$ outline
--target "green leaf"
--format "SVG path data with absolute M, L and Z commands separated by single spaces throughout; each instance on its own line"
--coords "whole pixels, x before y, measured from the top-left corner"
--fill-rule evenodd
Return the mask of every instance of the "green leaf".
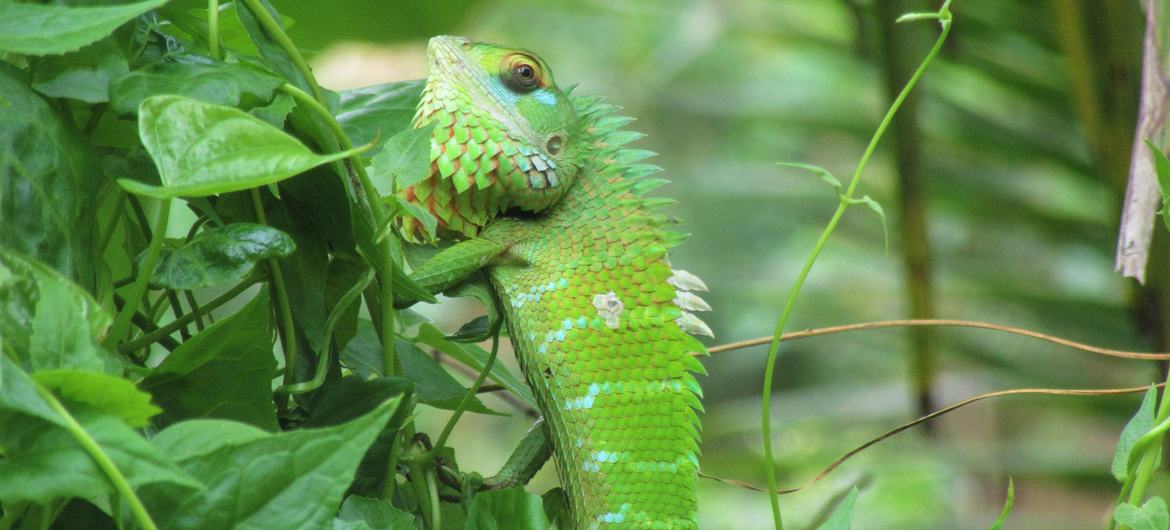
M 162 63 L 145 70 L 136 70 L 117 79 L 110 88 L 111 94 L 111 108 L 118 113 L 128 114 L 137 112 L 142 101 L 155 95 L 175 95 L 218 105 L 237 107 L 246 102 L 250 106 L 272 100 L 274 91 L 283 83 L 282 79 L 238 63 L 216 63 L 207 58 L 206 62 Z M 290 110 L 292 103 L 287 103 Z
M 1154 145 L 1148 138 L 1145 142 L 1151 153 L 1154 160 L 1155 172 L 1161 193 L 1162 197 L 1162 207 L 1159 212 L 1163 217 L 1164 223 L 1170 230 L 1170 163 L 1163 151 Z
M 4 456 L 0 461 L 0 502 L 15 502 L 28 501 L 44 503 L 54 499 L 73 497 L 95 497 L 113 492 L 106 475 L 67 429 L 41 418 L 26 415 L 11 409 L 0 410 L 0 447 L 4 447 Z M 163 482 L 173 484 L 177 490 L 186 492 L 202 487 L 200 483 L 185 473 L 161 454 L 117 416 L 101 412 L 85 405 L 65 402 L 82 430 L 89 435 L 135 488 L 148 484 Z
M 140 390 L 129 380 L 101 373 L 57 370 L 39 372 L 32 374 L 33 379 L 42 386 L 61 398 L 76 403 L 83 403 L 96 409 L 120 418 L 128 425 L 135 428 L 145 426 L 150 418 L 159 413 L 161 409 L 152 404 L 150 395 Z
M 419 221 L 423 226 L 425 232 L 431 240 L 435 240 L 438 221 L 436 217 L 425 207 L 419 204 L 407 201 L 400 198 L 396 195 L 388 195 L 386 198 L 393 201 L 396 206 L 401 210 L 401 214 L 407 215 Z M 389 230 L 393 226 L 387 225 L 385 234 L 379 233 L 378 240 L 389 236 Z
M 1111 473 L 1121 483 L 1126 483 L 1128 476 L 1127 464 L 1134 445 L 1139 439 L 1153 428 L 1155 419 L 1155 409 L 1158 393 L 1157 389 L 1151 385 L 1144 396 L 1139 409 L 1123 429 L 1114 456 L 1111 466 Z
M 159 420 L 166 423 L 195 418 L 215 418 L 235 420 L 251 424 L 266 430 L 276 430 L 276 418 L 272 400 L 271 379 L 276 367 L 269 324 L 268 296 L 263 292 L 244 308 L 214 324 L 185 342 L 171 353 L 142 383 L 143 388 L 151 392 L 165 411 Z
M 369 86 L 341 92 L 340 107 L 336 118 L 355 145 L 370 143 L 377 138 L 389 139 L 410 128 L 413 117 L 416 111 L 424 83 L 422 79 Z
M 10 356 L 28 371 L 59 369 L 114 372 L 119 370 L 118 364 L 99 344 L 113 320 L 90 295 L 49 267 L 18 255 L 0 247 L 0 351 Z
M 13 52 L 29 55 L 43 55 L 58 54 L 78 49 L 109 35 L 119 26 L 148 11 L 165 4 L 168 0 L 145 0 L 138 2 L 106 6 L 82 6 L 48 5 L 6 1 L 0 3 L 0 51 Z
M 542 498 L 526 491 L 521 487 L 482 492 L 476 495 L 472 501 L 467 514 L 464 530 L 547 530 L 550 524 L 544 512 Z
M 886 255 L 888 255 L 889 245 L 889 236 L 887 220 L 883 209 L 877 201 L 867 195 L 858 200 L 859 203 L 864 204 L 871 210 L 879 216 L 883 229 L 884 251 Z
M 415 392 L 421 402 L 441 409 L 454 410 L 469 390 L 454 378 L 435 359 L 418 348 L 413 343 L 397 337 L 395 345 L 405 374 L 415 385 Z M 473 398 L 466 410 L 488 414 L 502 414 L 489 409 L 477 398 Z
M 37 91 L 49 97 L 60 98 L 69 98 L 91 103 L 105 102 L 109 100 L 111 81 L 126 74 L 129 69 L 128 62 L 112 38 L 104 38 L 77 51 L 60 56 L 45 57 L 38 65 L 33 78 L 32 85 Z
M 282 128 L 288 116 L 296 106 L 295 100 L 290 96 L 282 92 L 277 94 L 269 104 L 255 107 L 249 110 L 251 114 L 278 128 Z
M 176 460 L 191 459 L 207 454 L 227 445 L 238 445 L 268 437 L 270 433 L 248 424 L 229 420 L 207 419 L 198 419 L 179 422 L 169 426 L 150 440 L 161 452 Z
M 383 195 L 391 195 L 428 177 L 431 165 L 431 140 L 435 123 L 431 123 L 423 127 L 405 130 L 388 139 L 383 145 L 381 151 L 373 157 L 369 170 L 371 179 L 377 184 L 385 184 L 377 190 Z M 388 185 L 392 182 L 395 184 L 393 189 Z
M 1166 530 L 1170 525 L 1170 515 L 1167 504 L 1161 497 L 1152 497 L 1145 502 L 1141 508 L 1128 503 L 1124 503 L 1116 507 L 1113 518 L 1116 522 L 1133 530 Z
M 371 322 L 363 318 L 358 321 L 356 334 L 344 347 L 340 356 L 341 364 L 363 379 L 369 379 L 382 375 L 383 364 L 380 342 Z
M 278 229 L 264 225 L 248 223 L 234 223 L 222 227 L 205 229 L 190 241 L 178 248 L 164 247 L 152 275 L 152 283 L 174 289 L 191 289 L 239 281 L 249 274 L 257 263 L 266 259 L 287 257 L 295 251 L 296 245 L 291 237 Z M 138 263 L 142 260 L 144 254 L 139 256 Z
M 354 495 L 349 495 L 342 505 L 337 518 L 333 523 L 333 530 L 413 530 L 417 528 L 414 516 L 395 507 L 387 501 Z
M 855 485 L 845 497 L 838 504 L 829 517 L 823 524 L 818 527 L 818 530 L 850 530 L 854 507 L 859 491 Z
M 42 419 L 59 426 L 64 426 L 65 422 L 61 416 L 49 406 L 37 392 L 35 385 L 31 378 L 14 362 L 6 355 L 0 354 L 0 410 L 7 410 Z
M 1010 476 L 1009 481 L 1006 498 L 1000 514 L 989 530 L 1000 530 L 1003 524 L 1011 513 L 1014 503 L 1014 482 Z
M 478 372 L 484 368 L 489 353 L 476 345 L 452 342 L 446 338 L 443 332 L 430 323 L 420 324 L 417 340 L 433 347 L 445 354 L 470 367 Z M 533 407 L 537 407 L 536 400 L 527 385 L 500 363 L 494 363 L 488 377 L 503 386 L 526 403 Z
M 551 489 L 542 495 L 543 509 L 550 523 L 550 529 L 566 529 L 570 527 L 572 519 L 569 510 L 567 498 L 565 491 L 559 487 Z
M 160 95 L 144 99 L 139 109 L 139 132 L 143 143 L 158 167 L 162 186 L 154 186 L 127 179 L 119 179 L 119 184 L 130 192 L 159 198 L 204 196 L 248 189 L 280 181 L 314 167 L 350 156 L 367 148 L 363 147 L 327 155 L 316 155 L 292 136 L 238 109 L 205 103 L 179 96 Z
M 808 164 L 787 162 L 778 162 L 777 164 L 783 167 L 788 167 L 808 171 L 813 173 L 818 176 L 821 180 L 827 183 L 833 187 L 836 195 L 841 195 L 842 183 L 828 170 L 818 166 Z
M 208 486 L 194 495 L 175 496 L 172 488 L 150 488 L 143 492 L 144 500 L 160 527 L 177 530 L 212 528 L 322 528 L 330 524 L 363 456 L 398 408 L 400 398 L 392 398 L 378 405 L 370 412 L 354 420 L 334 427 L 286 432 L 244 442 L 223 445 L 210 452 L 179 460 L 183 469 Z
M 65 123 L 57 112 L 27 86 L 23 74 L 0 60 L 0 246 L 30 256 L 50 265 L 68 277 L 89 287 L 93 277 L 93 246 L 96 209 L 92 203 L 102 181 L 97 160 L 92 149 L 72 124 Z

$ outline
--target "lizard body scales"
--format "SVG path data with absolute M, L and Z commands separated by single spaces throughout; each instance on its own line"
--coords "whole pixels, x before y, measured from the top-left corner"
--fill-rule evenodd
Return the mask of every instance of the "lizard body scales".
M 692 354 L 705 352 L 703 345 L 688 333 L 711 334 L 693 312 L 710 309 L 694 292 L 706 289 L 698 277 L 670 267 L 666 251 L 681 242 L 685 235 L 665 229 L 671 220 L 653 210 L 668 201 L 644 195 L 666 181 L 652 177 L 660 169 L 639 162 L 653 153 L 621 147 L 641 135 L 620 128 L 631 120 L 613 115 L 615 108 L 590 98 L 568 96 L 557 88 L 547 65 L 531 52 L 478 43 L 455 37 L 435 37 L 428 48 L 431 72 L 415 119 L 415 126 L 434 124 L 431 176 L 402 191 L 403 198 L 428 208 L 438 221 L 440 234 L 497 243 L 503 254 L 484 267 L 501 302 L 517 357 L 543 413 L 575 529 L 695 528 L 700 389 L 692 373 L 704 370 Z M 405 217 L 400 230 L 408 240 L 426 240 L 419 222 Z

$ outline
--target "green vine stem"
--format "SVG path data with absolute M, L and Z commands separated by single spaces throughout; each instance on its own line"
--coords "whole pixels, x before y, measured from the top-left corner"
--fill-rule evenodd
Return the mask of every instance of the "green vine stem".
M 298 351 L 295 325 L 286 287 L 279 264 L 275 259 L 267 260 L 271 278 L 271 286 L 276 304 L 276 309 L 280 324 L 280 333 L 285 353 L 284 385 L 289 385 L 295 381 L 295 370 Z M 250 194 L 257 221 L 263 225 L 268 225 L 259 190 L 252 187 Z
M 397 365 L 394 344 L 393 324 L 395 319 L 395 311 L 393 305 L 393 289 L 392 272 L 394 257 L 389 237 L 375 243 L 380 255 L 372 258 L 380 261 L 383 274 L 380 280 L 380 296 L 382 300 L 380 311 L 382 334 L 383 373 L 388 376 L 397 374 Z M 293 85 L 286 83 L 279 88 L 300 104 L 304 104 L 320 116 L 337 138 L 341 150 L 353 149 L 352 144 L 342 127 L 323 104 Z M 360 159 L 356 155 L 348 159 L 359 182 L 365 203 L 375 227 L 382 227 L 388 224 L 387 216 L 375 193 L 375 188 Z
M 122 498 L 126 500 L 135 519 L 139 526 L 146 530 L 158 530 L 156 525 L 124 475 L 98 444 L 52 393 L 34 381 L 33 383 L 38 394 L 63 420 L 67 431 L 90 456 L 107 477 Z
M 1170 404 L 1163 385 L 1161 393 L 1161 398 L 1154 421 L 1154 426 L 1134 443 L 1130 450 L 1127 466 L 1126 480 L 1123 484 L 1116 504 L 1120 504 L 1124 501 L 1135 506 L 1141 506 L 1148 485 L 1158 464 L 1158 460 L 1162 451 L 1162 443 L 1166 433 L 1170 428 Z M 1109 526 L 1111 530 L 1116 527 L 1116 521 L 1111 517 Z
M 110 331 L 105 341 L 105 347 L 111 348 L 125 337 L 131 324 L 131 320 L 146 294 L 153 271 L 161 251 L 167 228 L 171 207 L 171 199 L 165 199 L 161 201 L 146 256 L 136 278 L 126 299 L 126 303 L 118 314 Z
M 940 51 L 950 31 L 952 18 L 949 8 L 951 0 L 947 0 L 936 13 L 905 15 L 899 21 L 934 19 L 941 23 L 941 32 L 931 49 L 888 110 L 868 144 L 845 192 L 840 195 L 836 210 L 814 246 L 788 295 L 780 317 L 773 332 L 766 361 L 761 403 L 761 422 L 766 475 L 775 530 L 784 530 L 777 491 L 777 482 L 772 445 L 771 422 L 771 403 L 773 378 L 783 332 L 799 294 L 812 268 L 848 207 L 859 202 L 853 195 L 860 182 L 860 178 L 885 131 L 907 96 Z
M 118 345 L 118 352 L 125 354 L 131 352 L 159 341 L 169 336 L 192 321 L 197 319 L 200 312 L 205 314 L 212 311 L 238 296 L 244 291 L 256 283 L 255 279 L 246 279 L 211 301 L 198 307 L 198 310 L 190 312 L 171 322 L 148 333 L 137 339 Z
M 208 44 L 210 57 L 217 60 L 221 59 L 220 52 L 218 28 L 219 20 L 219 4 L 218 0 L 208 0 L 207 14 L 208 18 Z
M 431 452 L 432 456 L 437 455 L 439 450 L 444 447 L 450 434 L 460 418 L 479 391 L 491 370 L 497 357 L 499 345 L 499 327 L 492 334 L 492 346 L 487 360 L 482 371 L 463 397 L 441 432 Z

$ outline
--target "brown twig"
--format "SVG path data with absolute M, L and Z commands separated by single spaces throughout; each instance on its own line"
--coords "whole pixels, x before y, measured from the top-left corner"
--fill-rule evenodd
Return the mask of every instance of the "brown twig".
M 1137 386 L 1135 387 L 1100 389 L 1067 389 L 1033 388 L 1011 389 L 980 394 L 948 406 L 887 431 L 849 451 L 834 461 L 801 487 L 777 489 L 777 494 L 788 494 L 800 491 L 815 484 L 855 455 L 876 444 L 915 426 L 973 403 L 990 398 L 1014 395 L 1026 395 L 1091 396 L 1131 394 L 1146 391 L 1150 386 Z M 743 481 L 718 477 L 700 472 L 701 477 L 754 491 L 767 492 L 767 489 Z M 1166 383 L 1157 383 L 1155 387 L 1163 387 Z
M 920 326 L 938 326 L 963 327 L 994 330 L 1033 338 L 1095 354 L 1120 358 L 1146 360 L 1170 360 L 1170 353 L 1148 353 L 1109 349 L 1085 344 L 1058 337 L 1020 328 L 978 321 L 943 319 L 910 319 L 869 322 L 811 329 L 783 334 L 781 341 L 786 341 L 845 332 L 899 327 Z M 765 336 L 707 348 L 711 354 L 767 344 L 771 341 L 772 336 Z

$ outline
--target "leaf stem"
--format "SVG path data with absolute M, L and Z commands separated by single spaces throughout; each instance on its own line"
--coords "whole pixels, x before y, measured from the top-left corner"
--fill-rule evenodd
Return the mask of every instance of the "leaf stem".
M 306 60 L 281 26 L 263 4 L 258 0 L 242 0 L 249 10 L 256 16 L 257 20 L 269 36 L 282 48 L 305 79 L 311 90 L 314 98 L 322 103 L 326 100 Z
M 397 373 L 396 355 L 394 350 L 393 329 L 396 313 L 393 304 L 393 274 L 394 254 L 390 238 L 375 242 L 379 256 L 371 256 L 375 269 L 382 269 L 379 280 L 381 304 L 380 308 L 383 363 L 383 375 L 391 376 Z M 375 188 L 359 157 L 355 155 L 348 158 L 348 166 L 352 169 L 360 187 L 358 191 L 365 200 L 365 207 L 373 223 L 374 231 L 388 223 L 387 215 L 377 198 Z M 299 103 L 304 104 L 320 116 L 336 137 L 340 150 L 348 150 L 353 148 L 352 144 L 342 127 L 323 104 L 293 85 L 286 83 L 279 88 Z
M 171 199 L 162 199 L 151 237 L 146 257 L 135 281 L 126 299 L 126 303 L 117 316 L 109 334 L 105 341 L 105 346 L 111 348 L 124 338 L 129 329 L 133 315 L 137 310 L 149 286 L 149 282 L 153 274 L 154 267 L 161 252 L 162 244 L 165 238 L 171 207 Z
M 776 530 L 784 530 L 779 502 L 775 464 L 772 450 L 771 411 L 772 386 L 782 335 L 798 296 L 812 268 L 847 209 L 853 202 L 853 194 L 860 182 L 860 177 L 876 149 L 878 143 L 901 105 L 941 49 L 951 27 L 950 0 L 946 0 L 938 12 L 942 30 L 934 45 L 889 108 L 867 146 L 844 194 L 840 195 L 837 208 L 830 220 L 815 244 L 786 299 L 781 315 L 775 327 L 769 349 L 766 362 L 761 403 L 761 422 L 766 476 L 769 487 L 769 497 Z
M 134 340 L 118 345 L 118 352 L 125 354 L 159 341 L 164 337 L 168 337 L 176 331 L 185 326 L 198 317 L 199 313 L 206 313 L 212 311 L 233 299 L 257 282 L 252 279 L 246 279 L 214 299 L 203 305 L 196 310 L 185 314 L 181 317 Z
M 492 346 L 488 357 L 483 368 L 476 379 L 460 401 L 453 413 L 444 427 L 431 452 L 433 458 L 445 445 L 448 438 L 457 422 L 475 397 L 489 374 L 498 354 L 499 340 L 499 331 L 497 327 L 492 336 Z
M 37 393 L 49 406 L 61 416 L 65 424 L 65 428 L 90 456 L 105 474 L 122 498 L 126 500 L 138 525 L 147 530 L 158 530 L 156 525 L 126 478 L 109 457 L 92 437 L 85 430 L 55 396 L 38 383 L 33 381 Z
M 286 287 L 279 264 L 275 258 L 267 260 L 271 279 L 270 286 L 273 293 L 278 317 L 280 321 L 279 329 L 285 355 L 284 384 L 289 385 L 295 381 L 295 370 L 298 352 L 295 326 Z M 258 223 L 266 226 L 268 225 L 260 193 L 258 188 L 251 188 L 250 193 L 253 206 Z
M 1137 506 L 1141 506 L 1145 491 L 1157 466 L 1157 460 L 1162 450 L 1162 442 L 1166 432 L 1170 429 L 1170 402 L 1163 387 L 1160 404 L 1154 422 L 1154 426 L 1151 430 L 1136 441 L 1131 451 L 1142 451 L 1140 462 L 1137 466 L 1136 473 L 1131 472 L 1126 475 L 1133 482 L 1129 491 L 1128 503 Z
M 218 28 L 219 20 L 219 9 L 218 0 L 208 0 L 208 40 L 209 54 L 212 59 L 221 60 L 220 52 Z

